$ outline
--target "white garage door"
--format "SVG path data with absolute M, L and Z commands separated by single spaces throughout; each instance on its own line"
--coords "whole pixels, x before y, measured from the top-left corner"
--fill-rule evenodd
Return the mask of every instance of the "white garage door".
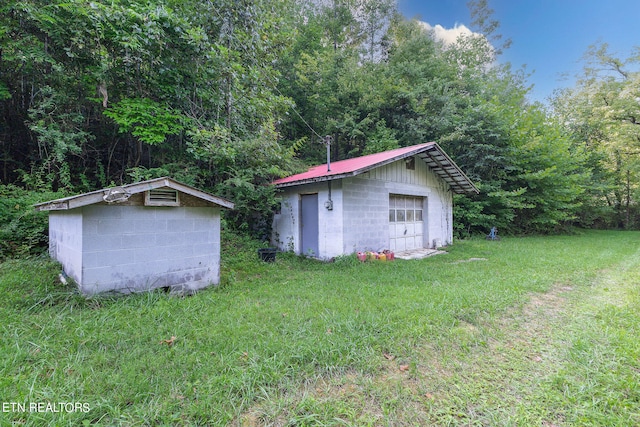
M 389 216 L 390 238 L 390 249 L 395 252 L 409 250 L 423 247 L 423 214 L 424 198 L 401 195 L 389 195 Z

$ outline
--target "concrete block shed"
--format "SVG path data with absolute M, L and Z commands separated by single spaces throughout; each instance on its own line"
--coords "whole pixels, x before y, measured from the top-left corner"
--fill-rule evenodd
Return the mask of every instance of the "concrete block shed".
M 387 249 L 398 252 L 421 248 L 433 248 L 449 244 L 453 241 L 452 193 L 478 193 L 477 188 L 435 141 L 412 146 L 312 167 L 306 172 L 277 180 L 272 183 L 281 191 L 282 201 L 280 210 L 274 215 L 272 244 L 283 250 L 325 259 L 358 251 L 378 251 Z
M 65 273 L 75 281 L 83 294 L 90 295 L 106 292 L 128 293 L 163 288 L 178 292 L 191 292 L 219 282 L 220 268 L 220 225 L 221 209 L 233 209 L 233 203 L 165 177 L 113 188 L 109 188 L 38 204 L 35 209 L 49 212 L 49 251 L 51 256 L 62 264 Z

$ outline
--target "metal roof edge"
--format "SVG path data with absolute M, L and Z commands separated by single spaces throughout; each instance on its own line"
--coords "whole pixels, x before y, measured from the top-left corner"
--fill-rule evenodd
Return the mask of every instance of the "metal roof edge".
M 170 178 L 166 178 L 166 186 L 190 195 L 219 205 L 222 207 L 230 209 L 234 209 L 234 203 L 227 200 L 202 191 L 180 182 L 174 180 Z
M 332 175 L 327 175 L 319 177 L 312 178 L 308 178 L 303 180 L 289 182 L 278 184 L 273 185 L 277 188 L 283 188 L 309 184 L 323 182 L 331 181 L 346 178 L 356 175 L 352 172 L 340 174 Z
M 463 178 L 468 183 L 475 194 L 479 194 L 480 192 L 473 182 L 451 158 L 435 141 L 432 146 L 423 151 L 429 151 L 430 148 L 435 148 L 442 156 L 446 158 L 457 171 Z
M 429 143 L 417 144 L 423 146 L 410 151 L 378 162 L 349 172 L 333 175 L 326 175 L 278 184 L 273 184 L 277 188 L 281 188 L 308 184 L 318 182 L 323 182 L 333 180 L 340 179 L 365 173 L 371 170 L 394 162 L 409 157 L 414 156 L 428 149 L 434 145 L 438 145 L 434 142 L 427 142 Z M 324 166 L 322 165 L 318 165 L 313 167 Z M 344 159 L 348 161 L 352 159 Z M 408 147 L 401 147 L 400 149 L 404 148 Z
M 381 167 L 406 158 L 414 156 L 422 152 L 426 151 L 433 146 L 437 144 L 435 142 L 426 143 L 424 144 L 429 144 L 406 153 L 404 153 L 368 166 L 362 168 L 354 171 L 353 174 L 354 176 L 359 174 L 364 173 L 376 168 Z

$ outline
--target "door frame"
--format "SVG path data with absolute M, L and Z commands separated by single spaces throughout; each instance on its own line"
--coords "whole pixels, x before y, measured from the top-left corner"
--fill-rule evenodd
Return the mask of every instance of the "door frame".
M 413 198 L 422 199 L 422 241 L 420 244 L 422 248 L 429 248 L 428 237 L 429 239 L 428 233 L 429 227 L 428 222 L 429 218 L 428 207 L 428 197 L 430 196 L 424 195 L 407 193 L 393 192 L 389 192 L 387 197 L 390 202 L 392 196 L 407 198 Z M 389 239 L 388 246 L 391 247 L 391 239 L 394 238 L 390 230 L 389 233 Z M 388 224 L 388 229 L 391 230 L 391 224 L 396 224 L 389 221 Z M 391 209 L 390 204 L 388 202 L 388 209 Z

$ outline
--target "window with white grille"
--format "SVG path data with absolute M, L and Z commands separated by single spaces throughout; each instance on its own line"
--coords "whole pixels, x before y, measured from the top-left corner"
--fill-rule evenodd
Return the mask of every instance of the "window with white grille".
M 180 206 L 179 198 L 178 190 L 169 189 L 156 189 L 152 190 L 148 190 L 145 194 L 145 206 Z

